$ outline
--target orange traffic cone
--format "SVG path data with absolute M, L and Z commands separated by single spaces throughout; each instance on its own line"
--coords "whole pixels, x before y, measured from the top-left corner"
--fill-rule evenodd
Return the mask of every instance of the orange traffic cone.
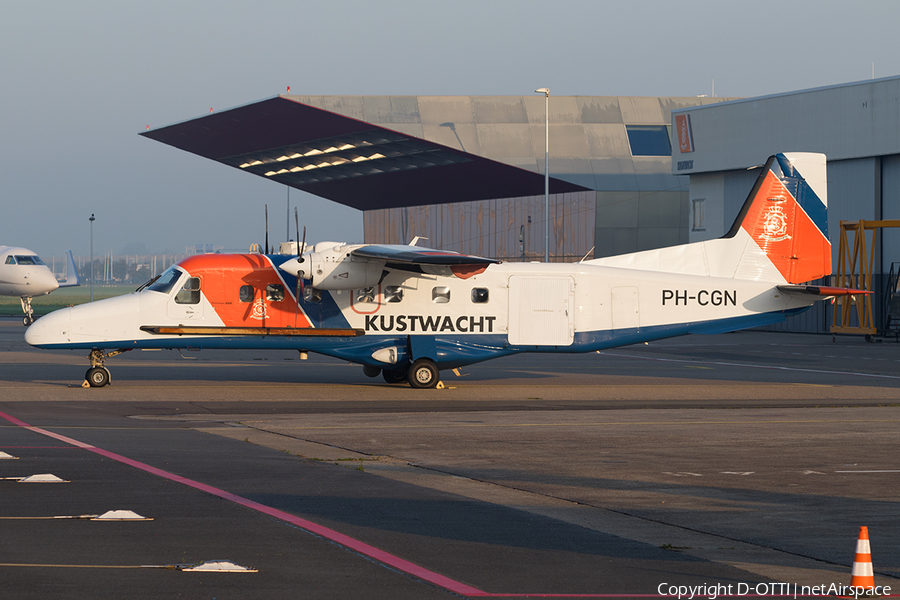
M 855 557 L 852 568 L 851 577 L 851 586 L 862 588 L 873 588 L 875 584 L 867 526 L 861 526 L 858 539 Z

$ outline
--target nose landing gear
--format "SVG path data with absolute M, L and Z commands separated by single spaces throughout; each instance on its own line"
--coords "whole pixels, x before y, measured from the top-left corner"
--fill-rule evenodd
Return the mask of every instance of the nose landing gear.
M 88 356 L 92 366 L 87 371 L 85 375 L 85 380 L 81 387 L 103 387 L 109 384 L 111 379 L 110 372 L 103 364 L 106 359 L 131 350 L 130 348 L 114 350 L 104 354 L 100 349 L 94 348 Z
M 25 314 L 23 322 L 26 327 L 32 324 L 35 320 L 33 314 L 32 301 L 32 297 L 26 297 L 20 297 L 20 301 L 22 309 Z

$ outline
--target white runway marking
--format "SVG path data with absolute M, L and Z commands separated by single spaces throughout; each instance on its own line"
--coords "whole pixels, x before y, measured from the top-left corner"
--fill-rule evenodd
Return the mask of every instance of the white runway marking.
M 664 362 L 681 363 L 694 365 L 701 364 L 735 367 L 755 368 L 787 371 L 837 375 L 893 379 L 898 380 L 900 376 L 842 371 L 832 371 L 816 369 L 809 369 L 779 366 L 721 362 L 715 361 L 701 361 L 678 359 L 672 359 L 653 357 L 647 357 L 599 351 L 598 354 L 615 357 Z M 772 352 L 773 355 L 779 352 Z

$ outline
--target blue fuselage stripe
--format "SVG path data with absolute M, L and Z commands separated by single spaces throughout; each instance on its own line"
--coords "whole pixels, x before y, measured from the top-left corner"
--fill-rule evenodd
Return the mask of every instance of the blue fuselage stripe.
M 576 332 L 572 345 L 562 346 L 513 346 L 508 343 L 506 334 L 434 335 L 434 359 L 439 369 L 455 368 L 507 355 L 525 352 L 546 352 L 583 353 L 695 333 L 713 334 L 734 331 L 782 322 L 788 317 L 809 309 L 804 308 L 745 316 L 722 320 L 681 323 L 649 327 L 583 332 Z M 80 343 L 48 344 L 39 346 L 44 348 L 91 349 L 129 348 L 140 349 L 241 349 L 304 350 L 347 360 L 351 362 L 385 368 L 401 368 L 410 361 L 408 336 L 368 334 L 360 337 L 335 338 L 331 337 L 267 336 L 182 336 L 171 338 L 151 338 L 138 340 Z M 387 364 L 375 360 L 372 356 L 377 351 L 392 347 L 396 348 L 397 363 Z

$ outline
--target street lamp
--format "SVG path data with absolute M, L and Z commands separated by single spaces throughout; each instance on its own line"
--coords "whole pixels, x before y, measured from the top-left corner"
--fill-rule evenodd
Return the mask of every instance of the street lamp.
M 545 232 L 544 255 L 544 262 L 549 262 L 549 98 L 550 92 L 549 88 L 540 88 L 535 90 L 536 93 L 543 93 L 545 96 L 545 216 Z
M 93 224 L 95 217 L 93 213 L 92 213 L 89 219 L 90 223 L 90 301 L 94 302 L 93 284 L 94 280 L 93 265 Z

